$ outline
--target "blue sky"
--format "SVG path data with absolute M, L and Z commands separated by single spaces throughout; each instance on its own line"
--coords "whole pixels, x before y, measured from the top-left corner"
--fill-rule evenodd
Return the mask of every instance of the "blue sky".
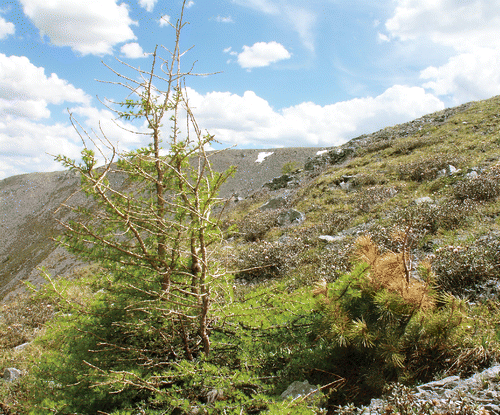
M 356 0 L 188 0 L 184 18 L 190 23 L 183 32 L 182 46 L 194 48 L 185 55 L 184 69 L 196 61 L 195 71 L 201 73 L 222 72 L 208 77 L 192 77 L 187 80 L 188 92 L 199 125 L 217 137 L 223 147 L 236 145 L 240 148 L 267 148 L 301 146 L 322 148 L 341 144 L 361 134 L 413 119 L 425 114 L 473 100 L 485 99 L 500 93 L 500 0 L 382 0 L 375 2 Z M 167 21 L 174 22 L 180 13 L 181 0 L 4 0 L 0 5 L 0 178 L 35 171 L 54 171 L 62 168 L 51 156 L 60 153 L 77 159 L 82 145 L 68 118 L 68 109 L 87 131 L 101 127 L 108 138 L 123 151 L 147 144 L 146 138 L 119 128 L 112 121 L 114 115 L 98 101 L 107 98 L 118 101 L 126 96 L 125 90 L 95 80 L 112 81 L 118 80 L 103 63 L 130 74 L 115 58 L 146 70 L 150 64 L 149 54 L 157 43 L 171 48 L 174 34 Z M 122 127 L 139 131 L 144 127 L 120 121 Z

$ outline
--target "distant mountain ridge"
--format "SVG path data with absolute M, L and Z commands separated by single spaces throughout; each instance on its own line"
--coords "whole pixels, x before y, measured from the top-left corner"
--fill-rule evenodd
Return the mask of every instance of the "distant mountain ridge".
M 45 173 L 31 173 L 13 176 L 0 181 L 0 233 L 2 240 L 0 247 L 0 301 L 23 281 L 28 280 L 36 283 L 40 281 L 38 266 L 45 266 L 51 275 L 66 275 L 79 265 L 83 265 L 63 249 L 57 247 L 51 239 L 61 233 L 61 228 L 55 220 L 54 213 L 62 202 L 79 190 L 79 177 L 76 173 L 68 171 Z M 243 197 L 261 188 L 263 184 L 282 174 L 281 169 L 286 163 L 293 162 L 302 167 L 307 159 L 315 156 L 322 148 L 281 148 L 264 150 L 246 149 L 230 149 L 214 153 L 210 158 L 213 168 L 217 171 L 222 171 L 233 165 L 237 166 L 237 173 L 222 187 L 221 197 L 229 197 L 234 194 Z M 79 192 L 70 198 L 73 204 L 89 205 L 89 201 Z M 123 179 L 114 178 L 119 186 L 123 185 Z M 68 219 L 59 215 L 59 219 Z

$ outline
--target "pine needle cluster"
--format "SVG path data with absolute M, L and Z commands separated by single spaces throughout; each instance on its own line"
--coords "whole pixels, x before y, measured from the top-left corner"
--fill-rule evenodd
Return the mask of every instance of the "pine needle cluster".
M 469 325 L 465 303 L 449 294 L 439 293 L 434 284 L 434 278 L 428 263 L 424 263 L 413 269 L 408 246 L 404 233 L 393 236 L 401 242 L 402 251 L 381 253 L 379 247 L 367 236 L 358 237 L 353 271 L 342 276 L 330 285 L 323 280 L 317 284 L 313 293 L 317 298 L 319 310 L 323 317 L 318 338 L 331 345 L 331 371 L 344 377 L 352 390 L 369 390 L 373 393 L 380 392 L 385 382 L 396 381 L 410 382 L 426 379 L 434 373 L 448 369 L 446 365 L 455 360 L 466 338 Z
M 395 238 L 402 240 L 403 248 L 401 252 L 397 253 L 390 251 L 381 255 L 377 246 L 369 236 L 362 236 L 357 239 L 356 243 L 357 247 L 356 256 L 359 261 L 367 263 L 369 266 L 366 277 L 376 290 L 385 289 L 399 294 L 405 302 L 415 305 L 418 309 L 432 309 L 435 304 L 432 294 L 431 271 L 430 263 L 424 262 L 420 264 L 420 272 L 427 278 L 423 281 L 411 275 L 411 262 L 405 240 L 404 234 L 394 234 Z

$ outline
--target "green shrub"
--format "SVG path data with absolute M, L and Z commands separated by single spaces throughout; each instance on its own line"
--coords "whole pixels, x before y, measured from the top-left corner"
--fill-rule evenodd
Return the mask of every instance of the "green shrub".
M 281 171 L 282 175 L 290 174 L 291 173 L 297 170 L 299 167 L 298 163 L 295 161 L 289 161 L 282 166 Z
M 460 348 L 467 340 L 466 309 L 464 303 L 451 296 L 440 296 L 434 290 L 432 277 L 428 264 L 420 269 L 420 280 L 414 279 L 406 272 L 404 255 L 393 253 L 380 254 L 376 245 L 367 237 L 358 239 L 358 258 L 363 261 L 354 267 L 353 271 L 343 276 L 332 284 L 320 283 L 314 293 L 318 296 L 319 311 L 323 321 L 317 326 L 316 345 L 324 347 L 323 358 L 327 357 L 328 364 L 323 363 L 321 369 L 345 378 L 345 386 L 330 397 L 330 403 L 342 404 L 353 401 L 366 403 L 371 398 L 382 393 L 385 383 L 398 380 L 408 382 L 430 380 L 434 374 L 452 365 L 460 353 Z
M 285 237 L 280 240 L 281 241 L 253 243 L 248 244 L 239 251 L 236 257 L 233 266 L 237 271 L 236 278 L 249 282 L 261 282 L 271 278 L 282 277 L 289 271 L 298 265 L 300 253 L 307 249 L 301 238 Z
M 239 232 L 243 237 L 245 241 L 253 242 L 260 241 L 266 234 L 270 230 L 278 225 L 278 216 L 284 209 L 261 210 L 257 209 L 243 217 L 236 225 Z
M 443 169 L 447 169 L 450 164 L 456 167 L 461 164 L 460 158 L 451 156 L 444 154 L 438 154 L 431 157 L 425 158 L 425 159 L 399 165 L 397 172 L 400 179 L 405 180 L 409 180 L 418 182 L 434 180 Z
M 482 238 L 470 244 L 459 245 L 451 245 L 439 248 L 436 252 L 433 260 L 432 267 L 437 277 L 437 282 L 442 289 L 461 297 L 470 297 L 474 298 L 481 293 L 482 289 L 481 285 L 489 279 L 500 280 L 500 238 L 492 236 Z
M 497 198 L 500 194 L 500 177 L 488 175 L 481 175 L 476 178 L 463 180 L 456 183 L 453 187 L 453 193 L 456 199 L 462 200 L 488 201 Z
M 375 186 L 365 189 L 361 190 L 355 193 L 352 198 L 352 202 L 355 208 L 359 211 L 366 213 L 372 212 L 374 208 L 378 205 L 395 196 L 399 191 L 393 187 Z

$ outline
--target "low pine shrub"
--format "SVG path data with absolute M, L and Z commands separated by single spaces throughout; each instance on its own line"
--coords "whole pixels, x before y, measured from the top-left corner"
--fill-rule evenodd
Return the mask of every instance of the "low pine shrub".
M 353 195 L 352 200 L 354 207 L 359 211 L 363 213 L 368 213 L 373 211 L 376 206 L 395 196 L 398 192 L 397 188 L 392 187 L 378 186 L 375 186 L 360 190 Z
M 469 201 L 460 201 L 453 200 L 449 201 L 436 202 L 413 203 L 403 208 L 396 208 L 390 215 L 390 220 L 392 224 L 397 225 L 410 226 L 415 232 L 435 234 L 439 229 L 448 230 L 452 230 L 463 225 L 467 219 L 474 211 L 474 207 Z
M 323 359 L 326 355 L 329 364 L 321 366 L 321 370 L 336 374 L 346 380 L 344 387 L 330 396 L 330 404 L 343 404 L 347 402 L 367 403 L 369 398 L 381 394 L 386 383 L 393 381 L 413 382 L 431 379 L 435 373 L 444 370 L 455 361 L 460 352 L 460 346 L 467 340 L 466 311 L 465 304 L 450 295 L 441 295 L 434 289 L 434 278 L 428 264 L 422 264 L 419 270 L 420 277 L 416 278 L 409 271 L 408 256 L 402 252 L 381 254 L 377 246 L 367 237 L 360 237 L 357 242 L 357 257 L 359 261 L 352 271 L 338 279 L 332 284 L 320 283 L 314 292 L 318 299 L 318 310 L 323 319 L 316 327 L 316 344 L 325 348 Z

